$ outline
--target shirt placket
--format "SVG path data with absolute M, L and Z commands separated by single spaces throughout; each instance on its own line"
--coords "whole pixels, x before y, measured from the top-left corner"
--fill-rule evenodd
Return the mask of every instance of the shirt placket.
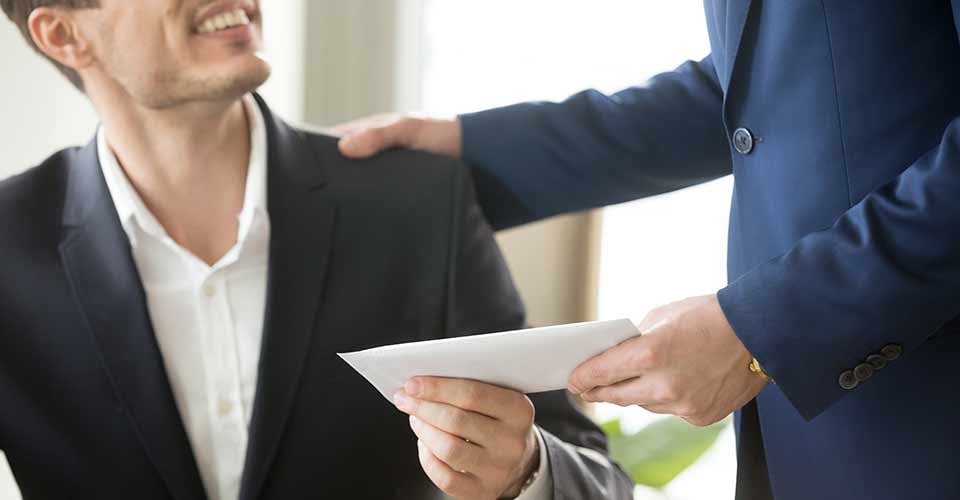
M 220 500 L 234 500 L 239 496 L 240 473 L 243 469 L 248 431 L 242 408 L 242 395 L 240 383 L 240 369 L 237 354 L 236 328 L 231 313 L 228 292 L 228 268 L 212 270 L 201 283 L 199 290 L 204 307 L 207 330 L 210 342 L 205 343 L 210 349 L 203 358 L 208 365 L 208 375 L 207 383 L 209 399 L 210 430 L 215 451 L 218 489 Z

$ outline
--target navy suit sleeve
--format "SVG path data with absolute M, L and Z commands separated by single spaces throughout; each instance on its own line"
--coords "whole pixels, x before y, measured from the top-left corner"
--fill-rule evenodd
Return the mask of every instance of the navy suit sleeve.
M 630 88 L 609 96 L 593 90 L 582 92 L 561 103 L 526 103 L 461 116 L 464 160 L 472 167 L 480 203 L 492 225 L 500 229 L 559 214 L 607 205 L 667 192 L 714 179 L 732 173 L 730 152 L 722 120 L 723 94 L 710 56 L 698 62 L 689 61 L 673 71 L 655 76 L 646 85 Z
M 447 335 L 452 336 L 518 329 L 525 327 L 524 308 L 490 228 L 476 202 L 475 191 L 467 169 L 459 165 L 453 168 L 457 172 L 458 196 L 452 209 L 454 223 L 451 246 L 454 251 L 450 262 L 449 297 L 447 312 Z M 605 435 L 590 419 L 576 408 L 564 390 L 531 395 L 536 411 L 536 424 L 541 429 L 550 463 L 555 500 L 583 500 L 632 499 L 633 484 L 627 475 L 606 456 L 607 442 Z
M 718 293 L 721 306 L 740 339 L 773 377 L 790 401 L 806 419 L 811 419 L 848 393 L 838 383 L 839 376 L 888 344 L 900 344 L 906 352 L 920 344 L 960 313 L 960 226 L 960 116 L 949 123 L 939 145 L 914 162 L 893 181 L 870 194 L 840 217 L 831 228 L 804 237 L 786 254 L 752 270 Z

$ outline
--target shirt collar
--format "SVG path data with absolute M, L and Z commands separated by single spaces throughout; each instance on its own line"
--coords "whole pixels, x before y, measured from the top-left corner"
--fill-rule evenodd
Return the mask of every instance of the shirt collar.
M 166 232 L 146 206 L 129 181 L 107 141 L 105 128 L 100 126 L 97 133 L 97 145 L 99 161 L 107 186 L 123 228 L 132 245 L 136 246 L 138 229 L 155 237 L 162 238 L 167 236 Z M 243 205 L 238 217 L 239 223 L 238 242 L 242 243 L 250 232 L 258 215 L 268 222 L 267 201 L 267 172 L 268 144 L 263 114 L 252 95 L 247 94 L 242 100 L 250 128 L 250 154 Z

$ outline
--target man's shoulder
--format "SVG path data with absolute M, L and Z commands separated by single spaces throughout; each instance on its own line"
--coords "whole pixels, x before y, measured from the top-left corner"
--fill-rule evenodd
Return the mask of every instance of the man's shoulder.
M 37 228 L 46 224 L 54 224 L 59 225 L 66 188 L 70 158 L 77 153 L 78 147 L 58 151 L 39 164 L 22 172 L 0 181 L 0 231 L 9 236 L 11 230 Z
M 429 199 L 443 198 L 448 200 L 451 195 L 458 196 L 462 194 L 462 185 L 468 173 L 467 167 L 458 159 L 426 152 L 400 148 L 388 150 L 371 158 L 359 160 L 349 159 L 340 154 L 338 147 L 339 138 L 314 127 L 298 125 L 297 129 L 318 153 L 322 161 L 321 167 L 333 182 L 344 186 L 361 185 L 370 190 L 381 191 L 404 198 L 419 196 Z

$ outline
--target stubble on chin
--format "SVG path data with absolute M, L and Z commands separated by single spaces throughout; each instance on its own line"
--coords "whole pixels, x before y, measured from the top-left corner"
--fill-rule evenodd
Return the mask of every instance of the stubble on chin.
M 235 74 L 219 75 L 190 76 L 159 70 L 148 77 L 150 83 L 142 86 L 147 92 L 142 92 L 138 99 L 143 106 L 153 109 L 162 110 L 197 102 L 211 102 L 235 100 L 263 85 L 269 78 L 271 71 L 270 65 L 263 61 L 260 65 Z

